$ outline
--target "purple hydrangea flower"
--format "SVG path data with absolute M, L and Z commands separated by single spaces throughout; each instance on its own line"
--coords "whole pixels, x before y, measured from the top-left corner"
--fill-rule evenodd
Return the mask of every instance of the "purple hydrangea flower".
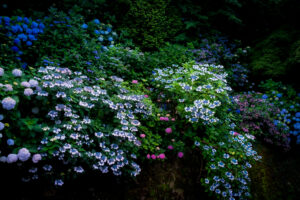
M 42 158 L 40 154 L 34 154 L 32 158 L 33 163 L 38 163 Z
M 12 85 L 8 84 L 3 85 L 5 86 L 4 92 L 5 91 L 13 91 L 13 89 Z
M 33 90 L 30 88 L 26 88 L 24 91 L 24 95 L 27 96 L 31 96 L 33 94 Z
M 15 107 L 16 103 L 16 102 L 13 98 L 9 97 L 7 97 L 2 100 L 2 105 L 3 109 L 7 110 L 11 110 Z
M 7 157 L 7 163 L 13 163 L 17 161 L 18 160 L 18 156 L 15 154 L 9 154 Z
M 38 81 L 32 79 L 28 81 L 30 82 L 29 83 L 31 87 L 37 87 L 38 85 Z
M 24 87 L 30 87 L 30 83 L 23 81 L 25 82 L 23 82 L 20 84 Z
M 16 77 L 21 77 L 22 75 L 22 71 L 18 69 L 14 69 L 12 72 L 12 74 Z
M 28 160 L 31 154 L 30 153 L 28 150 L 29 149 L 23 148 L 19 150 L 18 155 L 19 160 L 23 161 L 23 162 Z
M 4 72 L 3 68 L 0 68 L 0 76 L 3 76 Z

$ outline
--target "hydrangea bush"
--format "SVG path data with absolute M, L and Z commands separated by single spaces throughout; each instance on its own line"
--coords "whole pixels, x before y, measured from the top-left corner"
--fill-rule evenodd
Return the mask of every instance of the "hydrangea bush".
M 1 139 L 7 140 L 7 145 L 12 147 L 5 148 L 6 151 L 2 152 L 1 161 L 11 163 L 19 161 L 25 162 L 32 156 L 32 165 L 30 165 L 29 173 L 30 175 L 23 180 L 36 179 L 39 175 L 50 175 L 56 178 L 55 185 L 62 185 L 64 176 L 74 173 L 82 173 L 86 170 L 91 169 L 99 170 L 103 173 L 112 172 L 116 175 L 121 175 L 123 167 L 132 175 L 136 176 L 141 170 L 138 164 L 135 162 L 137 149 L 141 144 L 137 136 L 138 128 L 141 124 L 138 118 L 151 115 L 151 106 L 145 97 L 134 93 L 123 83 L 123 79 L 114 76 L 106 80 L 102 78 L 91 84 L 91 80 L 80 72 L 72 72 L 70 69 L 51 66 L 39 68 L 37 75 L 28 82 L 22 82 L 19 87 L 25 87 L 24 92 L 24 96 L 28 98 L 35 96 L 37 109 L 32 111 L 40 110 L 40 114 L 38 119 L 31 119 L 30 124 L 38 127 L 39 135 L 35 137 L 34 132 L 29 133 L 34 136 L 30 137 L 25 140 L 26 133 L 19 131 L 21 134 L 12 136 L 12 131 L 2 127 L 5 131 Z M 19 116 L 15 116 L 19 111 L 15 110 L 17 102 L 7 94 L 2 101 L 2 108 L 8 111 L 1 117 L 4 122 L 13 119 L 18 120 Z M 10 89 L 12 85 L 3 85 L 4 90 Z M 20 75 L 14 69 L 13 73 L 18 76 Z M 26 144 L 28 148 L 19 148 Z M 39 165 L 34 164 L 40 161 Z M 18 151 L 18 155 L 13 153 Z M 25 90 L 31 90 L 29 93 Z M 45 108 L 41 105 L 47 105 Z M 109 91 L 105 90 L 109 87 Z M 11 152 L 7 152 L 10 148 Z
M 252 134 L 240 132 L 240 133 L 235 132 L 232 123 L 232 117 L 224 114 L 230 105 L 229 92 L 231 89 L 227 84 L 226 78 L 227 74 L 224 71 L 223 66 L 218 65 L 200 64 L 195 64 L 195 62 L 186 63 L 181 67 L 177 66 L 161 69 L 154 70 L 154 81 L 158 83 L 156 86 L 159 90 L 164 92 L 167 97 L 173 100 L 172 106 L 169 111 L 175 113 L 177 131 L 182 130 L 181 134 L 177 134 L 177 140 L 182 140 L 186 144 L 193 142 L 195 147 L 200 148 L 203 156 L 206 161 L 207 178 L 202 180 L 203 184 L 211 194 L 215 194 L 219 199 L 226 198 L 230 199 L 241 198 L 246 198 L 250 196 L 249 187 L 250 179 L 248 173 L 247 168 L 251 168 L 251 163 L 261 158 L 253 148 L 251 143 L 255 138 Z M 170 129 L 166 129 L 166 133 L 173 134 Z M 184 154 L 177 154 L 181 157 Z
M 240 119 L 239 128 L 245 132 L 250 133 L 256 136 L 263 138 L 266 142 L 280 146 L 287 150 L 290 148 L 289 133 L 289 127 L 285 124 L 278 120 L 278 114 L 280 114 L 280 109 L 272 103 L 267 99 L 266 100 L 266 95 L 262 95 L 261 93 L 249 93 L 251 94 L 238 95 L 234 96 L 233 99 L 237 106 L 235 112 L 239 114 Z
M 277 118 L 272 122 L 276 125 L 279 124 L 283 124 L 289 131 L 291 138 L 295 138 L 296 144 L 300 144 L 300 103 L 299 105 L 300 99 L 300 94 L 295 91 L 291 86 L 286 86 L 280 82 L 276 82 L 271 80 L 266 80 L 268 81 L 262 82 L 258 87 L 265 93 L 262 97 L 273 103 L 280 110 L 277 114 Z
M 35 99 L 36 94 L 35 90 L 39 90 L 40 88 L 37 81 L 24 74 L 25 73 L 18 69 L 9 70 L 9 68 L 1 66 L 0 69 L 0 97 L 1 101 L 0 116 L 0 141 L 1 145 L 0 147 L 1 161 L 3 162 L 12 163 L 18 160 L 24 162 L 31 158 L 36 162 L 39 160 L 39 155 L 37 151 L 37 147 L 41 138 L 41 130 L 40 120 L 38 115 L 39 111 L 39 107 L 36 107 L 38 100 Z
M 295 135 L 299 141 L 299 103 L 290 101 L 296 93 L 286 94 L 270 83 L 260 85 L 265 93 L 234 94 L 230 86 L 244 86 L 247 82 L 247 71 L 239 61 L 249 51 L 227 43 L 227 39 L 221 38 L 214 41 L 202 40 L 200 48 L 191 52 L 185 47 L 168 45 L 159 52 L 145 54 L 138 49 L 131 49 L 115 43 L 117 36 L 110 25 L 105 24 L 96 19 L 87 22 L 73 10 L 67 14 L 52 8 L 49 15 L 38 21 L 23 17 L 0 17 L 0 31 L 1 51 L 5 52 L 0 58 L 0 162 L 12 165 L 16 165 L 25 170 L 23 181 L 35 180 L 42 176 L 51 180 L 54 185 L 62 186 L 66 180 L 92 170 L 115 175 L 138 175 L 143 164 L 166 160 L 173 157 L 180 159 L 194 149 L 205 159 L 205 175 L 201 181 L 207 192 L 220 199 L 245 199 L 250 198 L 248 169 L 260 158 L 252 145 L 257 137 L 282 146 L 287 149 L 289 144 L 288 133 Z M 156 68 L 151 76 L 152 67 Z M 235 112 L 228 112 L 232 107 Z

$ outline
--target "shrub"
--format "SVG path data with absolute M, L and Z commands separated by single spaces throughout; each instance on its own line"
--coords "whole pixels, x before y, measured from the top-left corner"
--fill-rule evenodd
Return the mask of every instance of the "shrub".
M 130 7 L 128 12 L 124 20 L 128 23 L 124 23 L 125 27 L 123 27 L 134 41 L 139 46 L 144 50 L 155 50 L 164 45 L 164 43 L 172 38 L 177 32 L 180 26 L 181 21 L 175 14 L 170 3 L 170 0 L 165 1 L 163 0 L 153 0 L 149 1 L 145 0 L 130 0 L 129 3 Z
M 268 100 L 272 102 L 274 105 L 280 109 L 280 111 L 277 115 L 277 119 L 273 122 L 277 124 L 281 123 L 285 125 L 284 126 L 288 128 L 290 134 L 292 139 L 296 138 L 296 143 L 300 145 L 300 139 L 299 114 L 300 107 L 299 100 L 300 97 L 292 87 L 288 85 L 284 85 L 284 84 L 280 82 L 276 82 L 271 80 L 266 80 L 268 81 L 261 82 L 259 86 L 259 87 L 265 94 Z
M 240 129 L 243 131 L 264 139 L 267 142 L 281 147 L 287 150 L 290 148 L 289 140 L 288 138 L 289 134 L 288 127 L 283 123 L 277 121 L 277 116 L 280 112 L 279 108 L 266 99 L 264 95 L 257 93 L 252 93 L 254 94 L 237 95 L 233 97 L 233 99 L 237 105 L 235 112 L 240 114 L 241 121 L 239 125 Z
M 64 176 L 67 176 L 74 171 L 79 174 L 89 169 L 99 170 L 103 173 L 111 171 L 116 175 L 120 175 L 122 167 L 127 168 L 131 174 L 135 176 L 140 172 L 140 167 L 132 160 L 136 158 L 135 153 L 141 144 L 135 134 L 140 124 L 137 117 L 151 115 L 151 107 L 145 100 L 143 95 L 133 94 L 127 84 L 122 85 L 123 79 L 113 76 L 107 80 L 102 78 L 95 80 L 84 75 L 80 72 L 73 72 L 67 68 L 63 68 L 51 66 L 39 68 L 36 78 L 29 81 L 30 86 L 36 88 L 30 92 L 35 95 L 38 101 L 36 105 L 40 111 L 38 118 L 27 118 L 19 121 L 26 123 L 30 132 L 29 134 L 21 130 L 15 130 L 21 135 L 16 135 L 12 136 L 12 130 L 5 130 L 3 139 L 15 139 L 16 146 L 22 144 L 21 148 L 26 144 L 29 156 L 21 161 L 26 161 L 33 152 L 38 154 L 32 158 L 34 163 L 28 166 L 35 168 L 28 178 L 37 179 L 37 174 L 44 175 L 50 175 L 55 178 L 55 185 L 62 185 Z M 12 110 L 17 101 L 12 99 L 4 98 L 2 102 L 4 109 L 8 110 L 4 115 L 4 122 L 18 121 L 21 116 L 18 110 Z M 19 146 L 12 148 L 6 146 L 4 156 L 8 156 L 6 162 L 10 160 L 9 153 L 15 153 L 19 148 Z M 35 127 L 39 132 L 38 137 L 33 131 Z M 7 141 L 8 146 L 12 146 L 11 141 Z M 40 165 L 34 165 L 40 159 Z M 25 89 L 24 96 L 29 96 Z M 22 140 L 27 141 L 24 145 Z M 43 108 L 42 105 L 48 105 Z M 36 170 L 37 167 L 41 169 Z
M 193 62 L 183 64 L 183 68 L 176 65 L 162 69 L 157 69 L 154 73 L 154 80 L 158 82 L 157 85 L 159 91 L 163 91 L 165 98 L 171 99 L 172 103 L 168 107 L 168 111 L 173 114 L 176 120 L 176 124 L 172 126 L 172 138 L 176 141 L 181 141 L 185 145 L 189 144 L 201 148 L 206 164 L 207 178 L 202 180 L 203 185 L 211 194 L 215 194 L 218 198 L 231 197 L 245 197 L 250 196 L 248 184 L 250 180 L 246 169 L 251 167 L 252 162 L 261 158 L 253 149 L 250 141 L 254 141 L 254 136 L 247 133 L 246 134 L 230 131 L 235 128 L 230 124 L 234 118 L 225 114 L 230 104 L 228 93 L 231 89 L 227 84 L 225 79 L 227 75 L 223 70 L 223 66 L 203 64 L 198 65 Z

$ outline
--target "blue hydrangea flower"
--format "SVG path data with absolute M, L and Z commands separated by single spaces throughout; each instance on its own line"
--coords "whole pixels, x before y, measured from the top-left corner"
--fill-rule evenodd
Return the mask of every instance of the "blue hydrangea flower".
M 296 129 L 300 129 L 300 123 L 298 122 L 294 124 L 294 128 Z
M 15 38 L 17 39 L 14 39 L 14 42 L 16 45 L 20 45 L 20 41 L 21 42 L 19 38 Z
M 268 97 L 265 93 L 262 97 L 262 99 L 267 99 Z
M 39 25 L 35 22 L 32 22 L 31 27 L 33 28 L 37 28 L 38 26 Z
M 32 42 L 31 41 L 27 41 L 26 44 L 27 46 L 31 46 L 32 44 Z
M 18 52 L 19 50 L 20 49 L 16 46 L 14 46 L 11 48 L 14 52 Z
M 14 140 L 13 139 L 9 139 L 8 138 L 7 143 L 9 146 L 13 146 L 14 144 Z
M 46 26 L 42 23 L 40 23 L 39 26 L 40 29 L 44 29 L 45 27 Z
M 100 24 L 100 21 L 98 19 L 94 19 L 94 23 L 96 24 Z
M 81 27 L 81 28 L 86 29 L 88 28 L 88 25 L 87 24 L 83 24 Z
M 0 123 L 0 131 L 4 129 L 5 126 L 4 125 L 1 121 Z
M 29 34 L 28 37 L 28 39 L 32 41 L 37 40 L 34 35 Z

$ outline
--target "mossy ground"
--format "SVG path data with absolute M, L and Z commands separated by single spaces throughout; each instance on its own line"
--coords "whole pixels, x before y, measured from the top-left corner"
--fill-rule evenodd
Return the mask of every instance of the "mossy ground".
M 258 162 L 252 169 L 250 173 L 252 181 L 252 188 L 253 199 L 258 200 L 290 200 L 299 199 L 300 191 L 300 148 L 296 147 L 289 151 L 285 153 L 280 150 L 272 148 L 262 145 L 258 145 L 258 153 L 263 157 L 261 162 Z

